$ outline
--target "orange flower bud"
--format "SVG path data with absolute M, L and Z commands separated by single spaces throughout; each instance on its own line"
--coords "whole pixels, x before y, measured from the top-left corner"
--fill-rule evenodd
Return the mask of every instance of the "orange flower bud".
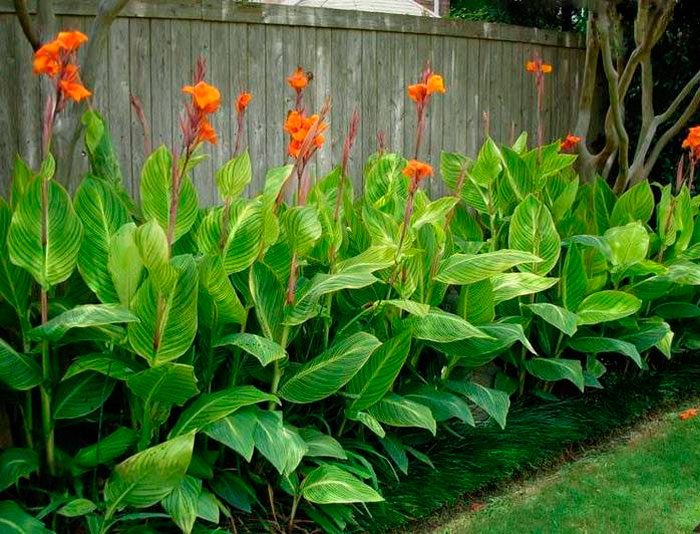
M 252 99 L 252 94 L 248 92 L 241 92 L 238 96 L 236 100 L 236 109 L 239 114 L 245 110 Z
M 300 68 L 302 67 L 297 67 L 293 75 L 287 78 L 287 82 L 292 88 L 298 92 L 302 91 L 309 83 L 309 78 L 305 72 Z
M 527 61 L 526 63 L 526 67 L 525 67 L 527 72 L 533 72 L 533 73 L 537 71 L 537 66 L 535 62 L 536 61 Z
M 187 85 L 182 88 L 182 92 L 188 94 L 192 95 L 195 106 L 201 111 L 205 113 L 213 113 L 219 108 L 221 97 L 219 90 L 215 87 L 203 81 L 200 81 L 194 86 Z
M 553 67 L 549 64 L 544 63 L 541 65 L 541 69 L 542 73 L 547 74 L 551 73 L 553 69 Z
M 203 121 L 199 124 L 198 133 L 198 138 L 197 136 L 199 142 L 207 142 L 211 144 L 217 144 L 217 134 L 210 122 L 206 120 L 201 120 Z
M 564 151 L 574 149 L 581 140 L 581 137 L 570 134 L 568 134 L 565 139 L 561 142 L 560 146 L 560 150 Z
M 429 95 L 435 93 L 445 94 L 446 90 L 442 76 L 437 74 L 432 74 L 428 77 L 427 84 L 427 94 Z
M 418 103 L 423 102 L 428 94 L 428 88 L 427 84 L 421 83 L 410 85 L 408 87 L 408 95 L 413 101 Z
M 417 160 L 410 160 L 402 171 L 404 175 L 410 178 L 414 179 L 418 182 L 425 178 L 433 175 L 433 171 L 432 167 L 428 164 Z

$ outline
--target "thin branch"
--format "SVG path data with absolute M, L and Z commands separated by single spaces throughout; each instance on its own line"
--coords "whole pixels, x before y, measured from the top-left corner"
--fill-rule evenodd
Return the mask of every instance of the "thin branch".
M 15 11 L 23 32 L 35 52 L 42 45 L 30 18 L 25 0 L 14 0 Z
M 665 112 L 657 117 L 660 123 L 667 122 L 677 110 L 680 105 L 686 98 L 700 81 L 700 69 L 688 82 L 678 94 L 674 101 L 669 106 Z

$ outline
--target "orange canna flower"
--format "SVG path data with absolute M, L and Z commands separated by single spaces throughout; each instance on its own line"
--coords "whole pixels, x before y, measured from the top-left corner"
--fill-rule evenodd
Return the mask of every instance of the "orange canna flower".
M 552 65 L 543 62 L 538 58 L 534 60 L 527 61 L 525 67 L 527 72 L 536 73 L 546 74 L 550 74 L 553 70 Z
M 537 66 L 535 62 L 533 61 L 527 61 L 526 64 L 526 71 L 529 72 L 533 72 L 533 73 L 537 71 Z
M 680 412 L 678 416 L 680 420 L 684 421 L 695 417 L 698 415 L 698 409 L 694 408 L 690 408 L 682 412 Z
M 408 95 L 413 101 L 418 103 L 423 102 L 428 94 L 428 85 L 423 83 L 417 83 L 419 84 L 408 85 Z
M 552 72 L 553 71 L 553 67 L 549 64 L 543 63 L 541 66 L 541 70 L 544 74 L 548 74 Z
M 59 32 L 58 36 L 56 40 L 61 46 L 65 50 L 70 53 L 75 51 L 84 43 L 88 40 L 88 37 L 83 33 L 79 31 L 66 31 L 64 32 Z
M 293 109 L 288 115 L 284 125 L 284 131 L 288 133 L 291 138 L 288 147 L 288 152 L 290 156 L 297 158 L 299 155 L 301 147 L 308 135 L 311 129 L 320 119 L 319 115 L 315 114 L 309 117 L 304 117 L 303 113 Z M 326 122 L 321 122 L 316 129 L 316 135 L 314 139 L 314 144 L 316 148 L 321 148 L 325 141 L 325 137 L 321 134 L 326 131 L 328 126 Z
M 59 88 L 66 99 L 68 98 L 78 102 L 92 95 L 92 93 L 83 86 L 79 76 L 79 69 L 75 64 L 69 63 L 64 67 L 59 84 Z
M 238 96 L 236 100 L 236 109 L 239 114 L 245 110 L 252 99 L 252 94 L 248 92 L 241 92 Z
M 581 137 L 570 134 L 567 134 L 566 138 L 561 142 L 560 146 L 560 150 L 565 151 L 570 150 L 576 147 L 581 140 Z
M 300 92 L 307 86 L 309 82 L 309 78 L 305 72 L 300 68 L 302 67 L 297 67 L 293 75 L 287 78 L 288 83 L 295 91 Z
M 442 76 L 437 74 L 432 74 L 428 77 L 427 84 L 427 94 L 431 94 L 436 93 L 445 94 L 446 90 Z
M 404 175 L 419 182 L 425 178 L 433 175 L 433 171 L 432 167 L 428 164 L 417 160 L 410 160 L 402 171 Z
M 220 105 L 221 97 L 219 90 L 215 87 L 203 81 L 200 81 L 194 86 L 187 85 L 182 88 L 182 92 L 193 96 L 193 100 L 196 108 L 205 113 L 211 113 L 216 112 Z
M 682 148 L 689 150 L 691 154 L 691 158 L 696 160 L 700 159 L 700 126 L 690 127 L 688 135 L 682 144 Z
M 60 56 L 61 46 L 58 41 L 52 41 L 45 44 L 36 51 L 34 55 L 33 66 L 33 72 L 37 75 L 45 74 L 52 77 L 58 75 L 61 69 L 61 61 Z
M 198 142 L 207 142 L 211 144 L 216 144 L 218 139 L 216 131 L 208 120 L 205 119 L 200 122 L 198 130 L 198 137 L 197 135 Z
M 301 114 L 299 111 L 293 110 L 287 116 L 284 126 L 284 131 L 292 135 L 303 127 L 303 119 Z

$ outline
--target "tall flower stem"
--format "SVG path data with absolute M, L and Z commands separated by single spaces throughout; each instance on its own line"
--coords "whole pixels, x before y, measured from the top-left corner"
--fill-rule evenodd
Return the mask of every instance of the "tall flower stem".
M 55 476 L 56 472 L 54 427 L 52 414 L 51 365 L 48 340 L 44 340 L 41 344 L 42 366 L 41 404 L 42 408 L 42 424 L 45 443 L 45 452 L 47 465 L 50 475 Z M 46 290 L 42 289 L 40 295 L 40 302 L 41 324 L 44 325 L 48 322 L 48 296 Z

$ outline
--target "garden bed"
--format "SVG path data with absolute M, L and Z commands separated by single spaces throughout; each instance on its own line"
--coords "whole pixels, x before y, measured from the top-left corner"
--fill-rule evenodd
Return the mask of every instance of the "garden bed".
M 553 403 L 544 403 L 534 406 L 530 403 L 512 407 L 505 431 L 492 424 L 474 429 L 465 427 L 461 441 L 446 434 L 432 446 L 429 455 L 436 469 L 416 463 L 412 464 L 409 476 L 384 491 L 386 502 L 371 507 L 372 519 L 362 526 L 373 532 L 396 530 L 403 532 L 412 529 L 420 533 L 441 522 L 454 511 L 464 510 L 474 502 L 483 502 L 483 494 L 492 492 L 515 476 L 528 476 L 576 456 L 582 451 L 598 444 L 641 420 L 675 405 L 700 393 L 700 362 L 689 357 L 676 360 L 666 370 L 623 379 L 613 377 L 605 383 L 607 388 L 596 393 Z

